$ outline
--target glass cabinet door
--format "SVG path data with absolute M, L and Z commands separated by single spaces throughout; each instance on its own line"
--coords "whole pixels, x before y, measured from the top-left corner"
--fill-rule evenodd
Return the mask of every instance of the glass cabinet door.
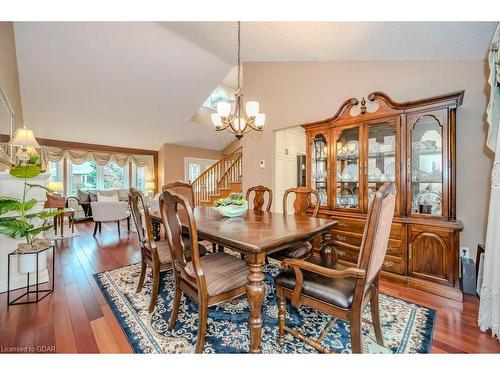
M 367 202 L 366 211 L 372 202 L 378 189 L 386 182 L 396 182 L 398 179 L 399 156 L 397 142 L 396 122 L 381 122 L 379 123 L 370 123 L 367 125 L 368 139 L 368 155 L 366 164 L 367 166 Z M 397 207 L 394 209 L 397 211 Z
M 443 215 L 443 170 L 445 170 L 443 164 L 443 139 L 445 139 L 443 132 L 443 128 L 436 117 L 429 115 L 423 115 L 411 122 L 410 144 L 411 152 L 410 163 L 409 167 L 410 173 L 410 197 L 411 213 L 429 215 L 439 216 Z
M 311 147 L 311 187 L 319 192 L 320 200 L 320 204 L 325 207 L 328 203 L 328 144 L 325 135 L 321 134 L 316 134 L 312 140 Z
M 359 143 L 360 127 L 343 128 L 336 131 L 336 140 L 335 155 L 336 163 L 335 173 L 336 185 L 335 189 L 336 197 L 335 206 L 339 209 L 351 209 L 360 210 L 360 147 Z

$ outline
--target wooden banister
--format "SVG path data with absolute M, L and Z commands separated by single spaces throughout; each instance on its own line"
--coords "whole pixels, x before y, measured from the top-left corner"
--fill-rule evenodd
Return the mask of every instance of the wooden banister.
M 214 197 L 220 195 L 220 189 L 229 189 L 230 183 L 235 182 L 240 182 L 242 167 L 242 146 L 230 154 L 226 155 L 220 160 L 211 166 L 205 171 L 192 183 L 195 199 L 195 206 L 211 202 Z

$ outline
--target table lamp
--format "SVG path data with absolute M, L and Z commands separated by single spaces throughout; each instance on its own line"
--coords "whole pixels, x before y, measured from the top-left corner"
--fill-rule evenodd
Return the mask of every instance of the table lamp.
M 148 196 L 152 196 L 154 193 L 155 185 L 154 181 L 150 181 L 145 183 L 145 187 L 147 191 Z
M 17 128 L 13 138 L 9 142 L 10 145 L 20 147 L 16 155 L 21 165 L 26 165 L 30 157 L 28 152 L 28 148 L 38 148 L 40 147 L 34 136 L 33 131 L 29 130 L 24 126 L 21 128 Z
M 53 193 L 57 193 L 62 195 L 62 194 L 64 190 L 64 186 L 63 182 L 59 181 L 50 181 L 47 186 Z

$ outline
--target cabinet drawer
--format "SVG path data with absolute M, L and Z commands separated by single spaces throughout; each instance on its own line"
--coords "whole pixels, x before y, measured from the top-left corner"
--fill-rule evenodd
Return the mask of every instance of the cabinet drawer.
M 349 232 L 362 234 L 364 230 L 365 223 L 365 219 L 359 219 L 340 217 L 333 217 L 333 219 L 338 221 L 337 225 L 334 228 L 340 231 L 345 231 Z
M 400 223 L 394 223 L 393 221 L 391 228 L 390 238 L 394 239 L 403 240 L 404 238 L 404 225 Z
M 333 219 L 338 221 L 337 225 L 334 228 L 339 231 L 344 231 L 352 233 L 357 233 L 362 235 L 364 230 L 365 223 L 365 219 L 359 219 L 340 217 L 333 217 Z M 399 223 L 392 223 L 390 238 L 400 240 L 404 240 L 404 228 L 403 224 Z
M 332 240 L 334 240 L 342 242 L 359 247 L 361 245 L 362 239 L 362 235 L 360 234 L 355 234 L 342 231 L 332 230 L 331 229 Z
M 354 252 L 342 247 L 336 246 L 336 252 L 339 259 L 345 261 L 355 264 L 357 264 L 358 258 L 358 252 Z
M 387 255 L 386 256 L 382 265 L 382 270 L 389 272 L 398 274 L 403 275 L 405 267 L 404 266 L 404 259 Z
M 404 258 L 404 242 L 399 240 L 391 239 L 390 238 L 388 245 L 386 254 L 392 256 L 401 257 L 399 258 Z

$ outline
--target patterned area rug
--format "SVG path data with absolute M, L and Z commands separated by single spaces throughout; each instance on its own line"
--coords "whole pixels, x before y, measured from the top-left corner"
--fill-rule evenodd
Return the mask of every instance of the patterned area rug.
M 94 275 L 97 281 L 135 352 L 140 353 L 192 353 L 196 342 L 198 325 L 197 304 L 183 296 L 177 322 L 172 333 L 166 329 L 170 315 L 174 286 L 174 282 L 171 270 L 163 274 L 160 287 L 160 294 L 155 311 L 150 315 L 147 310 L 150 298 L 151 279 L 149 274 L 144 287 L 140 293 L 135 293 L 136 284 L 140 273 L 140 265 L 136 264 Z M 377 345 L 372 325 L 368 323 L 362 324 L 364 353 L 430 353 L 436 311 L 424 307 L 382 294 L 380 298 L 380 310 L 385 347 Z M 229 302 L 209 308 L 208 326 L 204 353 L 247 353 L 249 348 L 249 334 L 247 322 L 249 310 L 246 295 Z M 315 349 L 286 333 L 284 348 L 277 345 L 278 310 L 273 277 L 279 272 L 279 268 L 273 265 L 266 265 L 264 269 L 266 293 L 263 309 L 263 326 L 262 347 L 263 353 L 316 353 Z M 287 325 L 298 329 L 308 336 L 317 338 L 324 327 L 331 320 L 330 316 L 306 307 L 296 309 L 287 303 Z M 351 353 L 351 348 L 348 322 L 338 320 L 322 343 L 338 353 Z M 369 304 L 364 311 L 364 319 L 371 320 Z

